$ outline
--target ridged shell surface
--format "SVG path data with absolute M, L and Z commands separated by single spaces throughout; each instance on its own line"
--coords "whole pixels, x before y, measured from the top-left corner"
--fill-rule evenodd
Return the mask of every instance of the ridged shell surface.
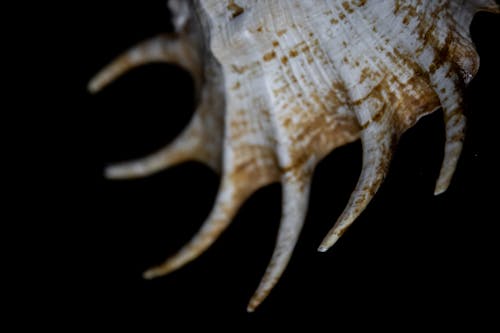
M 494 1 L 420 1 L 248 0 L 206 0 L 202 1 L 169 1 L 176 33 L 153 38 L 125 53 L 96 76 L 88 86 L 94 93 L 129 69 L 153 61 L 164 61 L 180 65 L 192 74 L 196 86 L 197 110 L 186 130 L 168 147 L 144 159 L 111 166 L 105 172 L 111 178 L 130 178 L 143 176 L 187 160 L 199 160 L 222 174 L 220 189 L 212 212 L 197 235 L 175 255 L 163 264 L 146 272 L 144 277 L 151 278 L 165 274 L 192 260 L 209 247 L 229 224 L 243 202 L 259 188 L 274 182 L 281 182 L 283 189 L 282 219 L 274 253 L 264 277 L 248 307 L 252 312 L 269 293 L 285 269 L 299 236 L 306 215 L 310 183 L 315 166 L 335 148 L 361 138 L 363 149 L 363 163 L 360 178 L 344 211 L 319 247 L 320 252 L 329 249 L 366 207 L 377 191 L 387 173 L 393 151 L 401 135 L 423 116 L 442 107 L 446 136 L 443 164 L 436 184 L 435 195 L 444 192 L 450 183 L 461 151 L 465 128 L 463 90 L 478 71 L 479 60 L 468 31 L 475 13 L 482 10 L 499 13 L 499 8 Z

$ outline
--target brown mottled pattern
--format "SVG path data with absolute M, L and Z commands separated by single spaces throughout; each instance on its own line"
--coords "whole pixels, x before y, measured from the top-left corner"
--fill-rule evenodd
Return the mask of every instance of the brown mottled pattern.
M 233 19 L 244 13 L 244 8 L 240 7 L 234 0 L 230 0 L 228 6 L 227 4 L 227 9 L 232 12 L 231 17 Z
M 227 226 L 241 204 L 257 188 L 279 180 L 283 185 L 283 214 L 275 250 L 265 275 L 248 307 L 251 312 L 264 300 L 283 272 L 290 258 L 304 221 L 312 172 L 319 161 L 335 148 L 361 138 L 363 150 L 363 165 L 361 175 L 347 206 L 320 246 L 319 251 L 327 251 L 362 212 L 376 193 L 387 172 L 393 151 L 400 136 L 423 116 L 441 107 L 444 115 L 446 139 L 442 166 L 434 194 L 442 193 L 449 185 L 461 151 L 465 130 L 463 111 L 463 90 L 478 70 L 479 60 L 471 40 L 469 29 L 474 14 L 480 9 L 500 13 L 498 5 L 492 0 L 457 1 L 447 0 L 190 0 L 180 4 L 179 0 L 170 0 L 176 3 L 171 9 L 189 7 L 191 16 L 184 27 L 178 27 L 179 42 L 152 44 L 166 49 L 158 56 L 163 60 L 185 65 L 190 70 L 200 91 L 200 106 L 189 127 L 170 148 L 151 158 L 117 166 L 111 176 L 130 177 L 145 175 L 171 165 L 173 160 L 200 159 L 222 170 L 222 182 L 214 209 L 198 234 L 167 262 L 147 272 L 146 277 L 160 276 L 189 262 L 210 246 Z M 103 71 L 90 87 L 94 92 L 134 65 L 154 60 L 153 52 L 138 47 L 131 53 L 134 57 L 123 57 Z M 191 69 L 201 58 L 203 70 Z
M 334 1 L 316 2 L 315 1 L 257 1 L 240 17 L 246 24 L 245 31 L 222 22 L 213 23 L 213 52 L 222 65 L 228 81 L 237 81 L 238 98 L 230 97 L 236 92 L 228 90 L 227 95 L 237 106 L 263 92 L 259 98 L 267 104 L 266 110 L 273 129 L 272 136 L 276 144 L 276 160 L 282 173 L 297 173 L 308 179 L 311 175 L 302 171 L 309 170 L 334 148 L 357 139 L 362 132 L 365 165 L 359 183 L 348 206 L 332 231 L 339 237 L 363 210 L 378 189 L 388 167 L 392 150 L 399 136 L 423 116 L 439 108 L 459 86 L 460 82 L 451 85 L 439 79 L 457 72 L 463 79 L 472 76 L 477 70 L 477 57 L 467 32 L 470 22 L 458 24 L 451 19 L 449 1 Z M 231 128 L 236 132 L 242 131 L 247 139 L 250 129 L 237 122 Z M 448 128 L 462 125 L 450 115 L 445 106 L 445 119 L 450 119 Z M 258 157 L 246 148 L 236 153 Z M 248 95 L 239 94 L 242 85 L 248 85 Z M 384 134 L 390 138 L 378 148 L 371 144 L 385 140 Z M 460 134 L 450 135 L 450 143 L 460 139 Z M 275 275 L 266 288 L 277 282 Z M 253 92 L 252 87 L 268 87 Z M 233 104 L 229 103 L 227 108 L 230 113 Z M 388 10 L 376 10 L 381 5 Z

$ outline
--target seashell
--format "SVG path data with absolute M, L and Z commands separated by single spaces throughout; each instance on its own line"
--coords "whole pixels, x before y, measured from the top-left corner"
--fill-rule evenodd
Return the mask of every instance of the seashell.
M 360 139 L 363 147 L 363 161 L 361 175 L 345 209 L 317 250 L 324 252 L 331 247 L 369 204 L 386 175 L 394 149 L 401 135 L 422 117 L 442 108 L 444 117 L 446 138 L 443 161 L 434 194 L 442 194 L 449 186 L 461 152 L 466 122 L 463 112 L 463 91 L 478 71 L 479 59 L 469 34 L 470 23 L 478 11 L 500 12 L 500 7 L 492 0 L 444 1 L 354 0 L 349 1 L 271 0 L 169 0 L 175 33 L 158 36 L 139 44 L 104 68 L 89 84 L 89 90 L 95 93 L 132 68 L 151 62 L 166 62 L 179 65 L 191 73 L 195 86 L 197 110 L 184 132 L 169 146 L 146 158 L 111 166 L 106 169 L 106 177 L 114 179 L 143 177 L 188 160 L 201 161 L 223 175 L 213 210 L 199 232 L 176 254 L 162 264 L 145 272 L 144 277 L 149 279 L 168 274 L 194 259 L 210 246 L 227 227 L 243 202 L 256 190 L 270 183 L 281 182 L 283 189 L 282 217 L 275 249 L 265 274 L 248 307 L 251 312 L 265 299 L 284 271 L 301 231 L 307 208 L 310 183 L 315 166 L 335 148 Z

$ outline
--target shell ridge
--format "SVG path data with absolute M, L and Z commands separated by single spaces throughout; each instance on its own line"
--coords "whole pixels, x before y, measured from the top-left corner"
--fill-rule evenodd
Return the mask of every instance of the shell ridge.
M 162 264 L 143 273 L 146 278 L 161 276 L 181 267 L 197 257 L 210 247 L 228 226 L 245 200 L 259 188 L 273 182 L 281 182 L 283 190 L 281 220 L 274 250 L 263 277 L 248 306 L 252 312 L 267 296 L 285 270 L 299 237 L 305 219 L 312 175 L 317 163 L 335 148 L 361 138 L 363 159 L 361 174 L 344 210 L 319 247 L 319 251 L 327 251 L 363 212 L 380 187 L 389 168 L 392 155 L 400 136 L 423 116 L 442 107 L 445 126 L 444 156 L 435 190 L 438 195 L 448 188 L 460 157 L 466 124 L 463 95 L 466 87 L 479 69 L 479 57 L 471 38 L 470 25 L 476 11 L 500 12 L 500 7 L 492 0 L 341 1 L 235 0 L 170 0 L 169 5 L 177 35 L 149 40 L 121 56 L 102 71 L 89 83 L 89 90 L 96 92 L 130 69 L 150 61 L 169 61 L 187 69 L 194 77 L 198 106 L 187 128 L 169 146 L 146 158 L 109 167 L 106 172 L 109 178 L 131 178 L 145 176 L 189 159 L 202 161 L 221 173 L 221 182 L 214 206 L 201 228 L 186 245 Z

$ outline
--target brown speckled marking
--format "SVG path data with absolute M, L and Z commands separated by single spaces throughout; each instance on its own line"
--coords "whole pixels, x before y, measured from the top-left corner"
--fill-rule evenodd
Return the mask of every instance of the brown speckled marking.
M 238 80 L 232 87 L 233 90 L 238 90 L 241 86 L 241 84 Z
M 274 51 L 270 51 L 272 52 L 267 53 L 263 56 L 263 60 L 267 62 L 272 60 L 276 58 L 276 52 Z
M 246 145 L 239 151 L 231 176 L 232 181 L 236 184 L 241 184 L 242 187 L 249 186 L 249 182 L 258 188 L 277 181 L 281 175 L 278 160 L 276 154 L 267 147 Z M 255 163 L 259 160 L 259 164 Z
M 358 7 L 362 7 L 366 5 L 367 0 L 357 0 L 352 2 Z
M 248 69 L 248 67 L 247 66 L 243 66 L 231 65 L 231 69 L 236 73 L 241 74 L 245 73 Z
M 284 35 L 287 31 L 287 29 L 283 29 L 278 31 L 277 32 L 277 36 L 280 37 Z
M 354 12 L 354 9 L 350 6 L 349 2 L 345 1 L 342 4 L 342 6 L 346 12 L 350 14 Z
M 226 227 L 242 202 L 257 189 L 272 182 L 300 182 L 297 186 L 284 192 L 291 200 L 284 203 L 295 204 L 295 195 L 307 197 L 307 184 L 316 164 L 333 149 L 362 137 L 364 158 L 362 178 L 353 195 L 339 228 L 333 231 L 333 235 L 341 235 L 373 197 L 387 170 L 392 152 L 400 136 L 422 116 L 435 110 L 442 104 L 447 131 L 445 152 L 453 150 L 447 164 L 459 155 L 457 147 L 463 138 L 462 92 L 465 86 L 478 70 L 479 60 L 469 35 L 469 27 L 473 16 L 481 4 L 489 11 L 500 12 L 498 6 L 492 9 L 486 0 L 464 1 L 462 6 L 449 0 L 386 0 L 393 10 L 375 16 L 378 1 L 355 0 L 335 1 L 244 0 L 206 0 L 191 2 L 204 27 L 196 20 L 190 20 L 185 30 L 179 28 L 177 35 L 138 48 L 103 72 L 89 88 L 95 92 L 118 75 L 139 64 L 158 60 L 174 62 L 186 68 L 194 77 L 201 96 L 195 119 L 204 124 L 191 128 L 178 144 L 184 149 L 174 149 L 168 162 L 163 161 L 161 167 L 189 159 L 202 160 L 224 174 L 220 189 L 224 194 L 209 218 L 210 225 L 192 242 L 158 270 L 146 276 L 151 277 L 163 275 L 193 259 L 209 246 Z M 254 309 L 272 289 L 286 263 L 278 265 L 271 263 L 263 279 L 264 287 L 251 301 L 250 310 Z M 286 242 L 295 242 L 287 230 L 279 236 Z M 288 250 L 280 244 L 274 254 L 287 255 Z M 247 11 L 236 2 L 253 9 Z M 296 217 L 306 212 L 301 208 Z M 133 177 L 137 171 L 127 170 Z
M 228 3 L 227 8 L 230 12 L 231 10 L 231 18 L 233 19 L 239 16 L 244 13 L 244 8 L 243 8 L 236 4 L 234 0 L 229 0 L 229 5 Z
M 394 10 L 393 12 L 396 16 L 399 12 L 401 7 L 401 0 L 396 0 L 395 3 Z

